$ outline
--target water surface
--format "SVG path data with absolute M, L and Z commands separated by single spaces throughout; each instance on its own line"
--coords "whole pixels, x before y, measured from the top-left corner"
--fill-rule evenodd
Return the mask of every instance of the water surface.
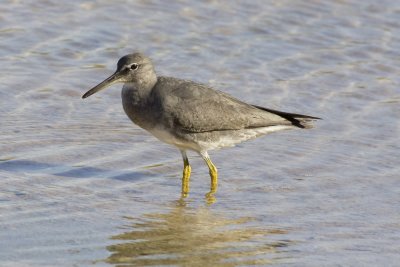
M 400 69 L 400 4 L 394 1 L 254 1 L 250 3 L 181 1 L 167 4 L 163 1 L 67 1 L 6 1 L 0 5 L 0 190 L 0 266 L 7 266 L 250 266 L 396 266 L 400 259 L 399 157 Z M 209 154 L 219 169 L 220 183 L 216 204 L 207 205 L 204 196 L 209 186 L 208 170 L 200 157 L 189 154 L 193 170 L 190 196 L 184 200 L 180 199 L 181 156 L 177 150 L 162 143 L 132 124 L 123 112 L 120 101 L 120 86 L 114 86 L 83 101 L 80 95 L 114 71 L 118 57 L 134 51 L 142 51 L 153 59 L 158 73 L 203 82 L 251 103 L 285 111 L 309 114 L 323 118 L 314 130 L 277 133 Z

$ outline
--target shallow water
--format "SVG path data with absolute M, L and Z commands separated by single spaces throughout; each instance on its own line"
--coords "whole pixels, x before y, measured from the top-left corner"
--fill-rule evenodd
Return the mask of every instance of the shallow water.
M 180 1 L 166 5 L 164 1 L 98 1 L 94 2 L 24 1 L 2 1 L 0 8 L 0 249 L 0 266 L 140 266 L 157 265 L 180 266 L 396 266 L 400 260 L 400 198 L 399 130 L 400 98 L 400 3 L 395 1 L 253 1 L 249 3 Z M 120 102 L 120 86 L 114 86 L 83 101 L 80 97 L 87 90 L 113 72 L 119 56 L 139 50 L 153 58 L 158 73 L 204 82 L 253 104 L 322 117 L 313 130 L 275 133 L 231 148 L 209 153 L 219 169 L 220 183 L 216 204 L 207 205 L 204 196 L 209 186 L 208 169 L 196 154 L 189 154 L 193 169 L 190 196 L 180 200 L 181 157 L 177 150 L 162 143 L 132 124 L 123 112 Z

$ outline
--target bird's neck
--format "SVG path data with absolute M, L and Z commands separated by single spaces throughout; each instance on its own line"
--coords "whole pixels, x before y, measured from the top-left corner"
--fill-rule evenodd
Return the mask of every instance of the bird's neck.
M 157 82 L 157 77 L 154 75 L 155 79 L 151 80 L 146 80 L 142 82 L 134 81 L 136 82 L 125 83 L 122 90 L 122 102 L 125 112 L 132 121 L 136 124 L 145 129 L 150 129 L 154 127 L 151 122 L 152 120 L 148 118 L 152 114 L 151 108 L 152 106 L 148 103 L 151 103 L 151 93 L 153 88 Z
M 132 82 L 128 82 L 124 84 L 123 89 L 130 97 L 134 102 L 147 100 L 154 86 L 157 82 L 157 77 L 155 74 L 151 76 L 148 76 L 144 79 L 140 79 Z

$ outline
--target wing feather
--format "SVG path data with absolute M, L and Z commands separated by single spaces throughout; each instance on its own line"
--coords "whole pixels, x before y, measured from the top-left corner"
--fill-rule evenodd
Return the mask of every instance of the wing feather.
M 170 127 L 176 130 L 195 133 L 215 131 L 233 130 L 282 125 L 293 125 L 293 121 L 281 115 L 289 113 L 278 112 L 250 105 L 239 100 L 225 93 L 213 89 L 205 85 L 189 81 L 165 77 L 159 77 L 159 80 L 154 89 L 154 101 L 157 101 L 166 127 Z

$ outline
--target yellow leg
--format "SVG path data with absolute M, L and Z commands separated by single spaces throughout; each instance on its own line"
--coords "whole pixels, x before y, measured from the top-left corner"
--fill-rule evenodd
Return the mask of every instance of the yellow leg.
M 218 176 L 217 169 L 213 163 L 212 163 L 210 159 L 206 159 L 208 160 L 206 161 L 209 168 L 209 172 L 211 180 L 210 191 L 210 193 L 216 193 L 218 185 Z
M 182 181 L 182 197 L 187 197 L 187 196 L 189 192 L 189 183 L 191 171 L 191 167 L 189 164 L 189 162 L 185 151 L 182 150 L 181 152 L 182 154 L 184 165 Z
M 207 152 L 202 152 L 201 155 L 205 161 L 209 169 L 210 179 L 211 177 L 210 191 L 206 195 L 207 202 L 210 204 L 214 203 L 216 200 L 214 196 L 214 195 L 217 191 L 218 185 L 218 174 L 217 169 L 213 163 L 212 162 Z

